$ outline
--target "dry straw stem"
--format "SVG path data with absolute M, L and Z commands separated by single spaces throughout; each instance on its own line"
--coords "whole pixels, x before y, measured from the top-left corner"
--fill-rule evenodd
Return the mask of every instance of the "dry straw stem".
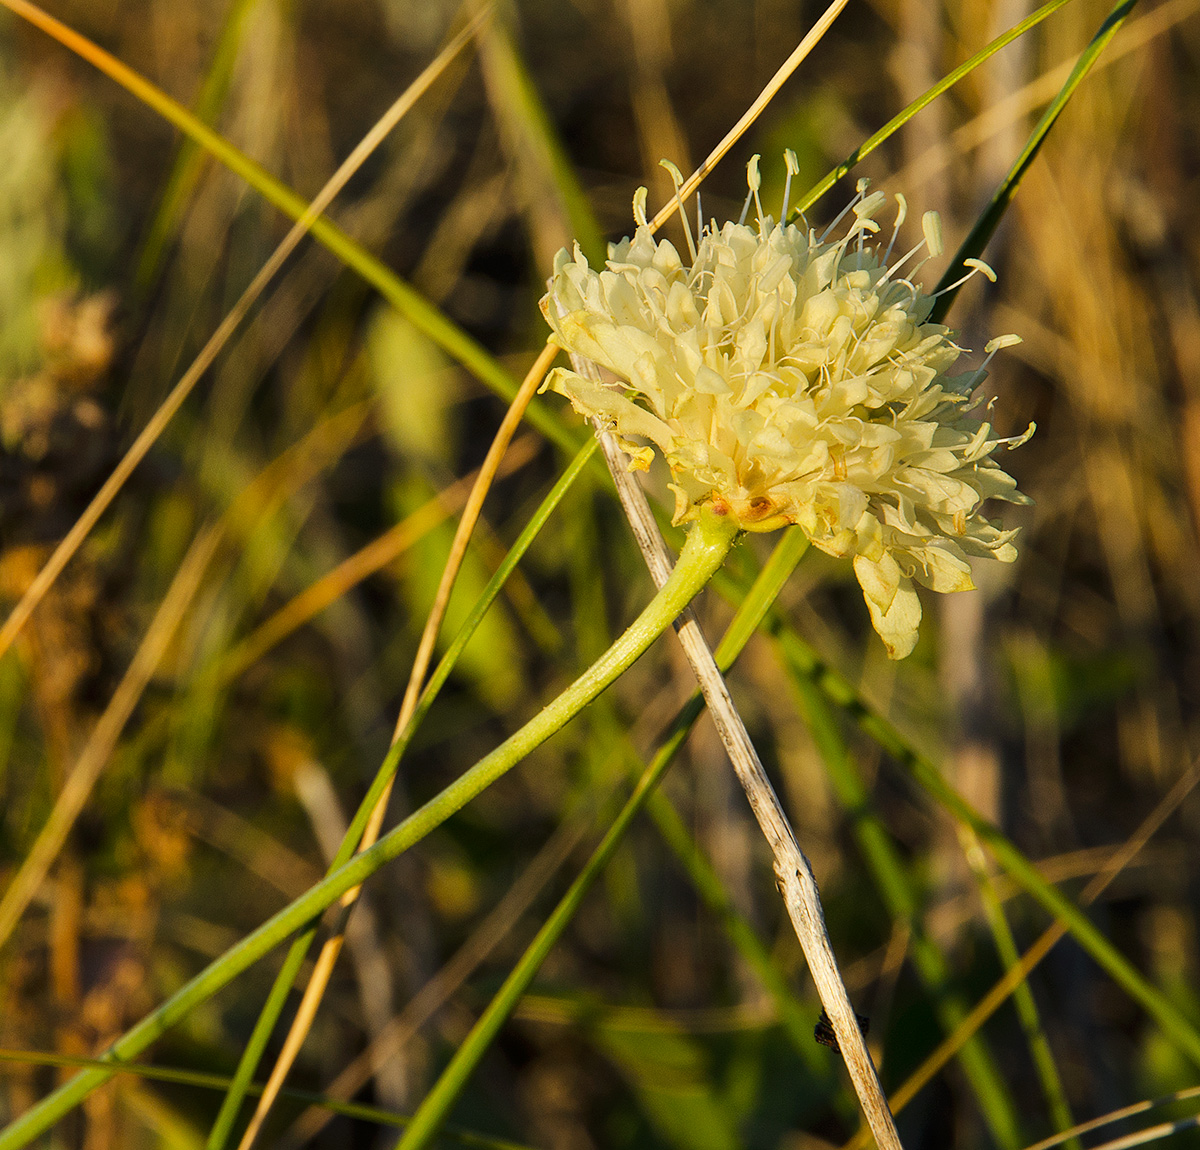
M 901 1111 L 929 1081 L 955 1054 L 965 1041 L 981 1027 L 1067 932 L 1068 926 L 1056 920 L 995 985 L 962 1022 L 957 1030 L 940 1044 L 889 1100 L 895 1113 Z M 1200 781 L 1200 760 L 1196 760 L 1125 843 L 1111 857 L 1104 867 L 1083 890 L 1079 900 L 1081 906 L 1089 906 L 1129 864 Z M 842 1150 L 864 1150 L 867 1140 L 861 1131 L 843 1146 Z
M 513 434 L 558 350 L 549 344 L 531 368 L 510 407 L 488 453 L 459 524 L 429 617 L 426 622 L 393 735 L 393 743 L 398 739 L 415 710 L 451 592 L 486 493 Z M 342 898 L 342 919 L 324 944 L 285 1043 L 237 1150 L 249 1150 L 308 1032 L 331 976 L 344 939 L 344 919 L 359 894 L 356 888 Z M 834 0 L 748 109 L 700 167 L 686 181 L 677 199 L 662 209 L 651 226 L 656 230 L 668 218 L 682 198 L 696 189 L 716 163 L 750 127 L 784 83 L 818 43 L 849 0 Z M 357 850 L 369 849 L 377 839 L 393 787 L 389 781 L 370 817 Z M 480 11 L 471 27 L 475 28 L 490 9 Z
M 885 185 L 906 188 L 915 185 L 981 146 L 1020 119 L 1051 102 L 1070 75 L 1077 60 L 1070 59 L 1050 70 L 967 121 L 942 140 L 926 149 L 887 179 Z M 1165 33 L 1200 9 L 1200 0 L 1167 0 L 1121 28 L 1093 69 L 1093 73 L 1106 69 L 1125 56 L 1142 48 L 1154 38 Z
M 748 801 L 772 852 L 777 883 L 823 1005 L 829 1017 L 868 1126 L 880 1150 L 903 1150 L 898 1134 L 829 941 L 816 881 L 721 675 L 692 608 L 688 606 L 676 620 L 675 629 Z M 671 557 L 640 484 L 629 471 L 623 452 L 598 420 L 593 422 L 627 517 L 656 586 L 661 587 L 671 573 Z M 572 353 L 573 370 L 597 381 L 600 373 L 592 363 Z
M 1085 1133 L 1159 1107 L 1200 1096 L 1200 1086 L 1195 1086 L 1153 1099 L 1144 1100 L 1110 1112 L 1102 1116 L 1076 1125 L 1030 1146 L 1025 1150 L 1046 1150 Z M 1150 1131 L 1157 1131 L 1174 1124 L 1163 1124 L 1138 1133 L 1144 1134 Z M 1190 1125 L 1196 1123 L 1196 1117 L 1184 1120 Z M 1103 1150 L 1100 1146 L 1092 1150 Z
M 34 844 L 0 902 L 0 947 L 4 944 L 45 877 L 111 755 L 150 680 L 166 652 L 179 621 L 193 599 L 220 543 L 249 529 L 254 515 L 263 515 L 289 491 L 298 488 L 342 452 L 358 434 L 369 413 L 369 403 L 355 404 L 327 418 L 270 464 L 247 486 L 219 521 L 196 537 L 129 667 L 88 739 Z
M 392 739 L 394 745 L 413 716 L 429 667 L 451 593 L 485 499 L 511 441 L 530 403 L 559 349 L 549 344 L 533 363 L 496 434 L 466 502 L 418 648 Z M 355 887 L 342 896 L 339 920 L 323 945 L 296 1014 L 251 1119 L 239 1143 L 238 1150 L 247 1150 L 252 1145 L 308 1035 L 344 943 L 346 920 L 362 888 Z M 389 780 L 371 813 L 357 848 L 359 852 L 369 849 L 377 840 L 392 792 L 393 780 Z
M 508 934 L 583 839 L 590 822 L 580 814 L 563 822 L 456 952 L 396 1016 L 392 1017 L 362 1052 L 346 1065 L 325 1089 L 322 1098 L 344 1101 L 353 1097 L 371 1079 L 375 1067 L 401 1050 L 454 994 Z M 281 1150 L 298 1150 L 329 1124 L 336 1112 L 316 1103 L 303 1113 L 277 1142 Z
M 416 510 L 307 587 L 269 617 L 231 651 L 220 671 L 220 682 L 227 682 L 239 676 L 285 638 L 319 614 L 363 580 L 392 562 L 435 527 L 464 506 L 470 490 L 480 472 L 476 470 L 452 483 Z M 522 467 L 532 458 L 539 444 L 536 436 L 528 435 L 517 441 L 502 463 L 498 475 L 505 476 Z
M 94 498 L 58 546 L 22 596 L 0 630 L 0 658 L 6 652 L 32 612 L 137 467 L 264 290 L 315 221 L 371 153 L 472 38 L 476 22 L 484 18 L 486 10 L 467 26 L 397 99 L 340 166 L 285 236 L 127 451 Z M 153 106 L 160 92 L 135 72 L 27 0 L 0 0 L 4 5 L 110 75 Z
M 665 204 L 651 221 L 651 230 L 655 231 L 672 216 L 679 206 L 690 197 L 720 160 L 748 129 L 768 105 L 796 69 L 816 46 L 845 7 L 849 0 L 834 0 L 767 84 L 750 106 L 706 159 L 682 184 L 676 197 Z

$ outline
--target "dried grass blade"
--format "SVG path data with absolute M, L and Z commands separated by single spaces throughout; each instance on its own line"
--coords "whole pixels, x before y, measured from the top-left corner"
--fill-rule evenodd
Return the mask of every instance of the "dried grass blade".
M 470 39 L 474 25 L 467 26 L 389 108 L 342 164 L 297 220 L 136 439 L 102 487 L 30 585 L 0 629 L 0 654 L 1 658 L 45 594 L 160 435 L 284 262 L 358 168 Z M 27 0 L 0 0 L 5 6 L 46 31 L 93 64 L 115 76 L 148 103 L 158 108 L 166 97 L 137 74 Z

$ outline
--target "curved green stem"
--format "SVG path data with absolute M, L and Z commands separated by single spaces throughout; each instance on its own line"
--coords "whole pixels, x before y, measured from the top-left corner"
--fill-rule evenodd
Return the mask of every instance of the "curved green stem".
M 413 715 L 386 755 L 358 809 L 326 873 L 331 874 L 351 858 L 360 843 L 366 822 L 395 774 L 404 753 L 476 629 L 515 568 L 599 445 L 593 436 L 577 454 L 522 531 L 475 605 L 426 685 Z M 251 1082 L 299 970 L 316 935 L 312 927 L 299 935 L 293 942 L 244 1049 L 236 1071 L 208 1138 L 207 1150 L 219 1150 L 225 1146 Z
M 347 862 L 226 952 L 111 1046 L 104 1056 L 106 1062 L 121 1062 L 137 1056 L 177 1021 L 301 927 L 310 923 L 344 894 L 434 830 L 567 723 L 637 660 L 667 628 L 722 564 L 738 532 L 729 518 L 709 514 L 693 525 L 672 576 L 629 628 L 593 666 L 512 736 L 370 848 Z M 48 1129 L 115 1073 L 115 1069 L 85 1069 L 0 1132 L 0 1150 L 17 1150 Z
M 589 890 L 607 865 L 637 815 L 652 797 L 659 796 L 656 787 L 705 706 L 698 689 L 676 718 L 662 746 L 637 779 L 633 791 L 582 870 L 521 957 L 419 1107 L 396 1146 L 396 1150 L 421 1150 L 435 1136 L 470 1076 L 576 914 Z M 769 560 L 743 602 L 715 656 L 722 672 L 726 672 L 753 634 L 809 543 L 799 528 L 792 528 Z M 735 914 L 715 875 L 701 893 L 727 907 L 727 924 Z M 759 971 L 769 987 L 779 982 L 777 973 L 768 958 Z M 758 938 L 743 920 L 736 920 L 745 933 L 740 940 L 759 947 Z M 813 1044 L 807 1022 L 802 1024 L 810 1049 Z M 685 831 L 680 831 L 686 848 L 695 851 Z M 666 810 L 682 825 L 670 804 L 664 800 Z

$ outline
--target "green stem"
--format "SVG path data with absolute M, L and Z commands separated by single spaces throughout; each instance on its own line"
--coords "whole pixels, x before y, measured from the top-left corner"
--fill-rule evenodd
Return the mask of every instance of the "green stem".
M 1075 1125 L 1063 1083 L 1053 1056 L 1028 979 L 1020 982 L 1013 990 L 1014 1003 L 1056 1132 L 1072 1129 Z M 962 830 L 960 837 L 968 863 L 975 874 L 984 912 L 1003 966 L 1007 973 L 1019 964 L 1020 956 L 1015 939 L 987 868 L 982 849 L 976 837 L 970 831 Z M 1082 1145 L 1077 1137 L 1066 1142 L 1066 1150 L 1082 1150 Z
M 810 207 L 867 156 L 934 100 L 982 64 L 990 57 L 1065 5 L 1071 0 L 1049 0 L 1026 18 L 1008 30 L 934 84 L 859 146 L 840 164 L 802 196 L 792 214 L 793 219 Z
M 952 287 L 966 269 L 965 260 L 979 257 L 999 225 L 1023 178 L 1039 152 L 1055 122 L 1078 87 L 1097 61 L 1100 55 L 1132 11 L 1136 0 L 1120 0 L 1110 11 L 1100 28 L 1080 57 L 1070 75 L 1033 130 L 1026 144 L 949 264 L 936 289 L 937 300 L 929 318 L 934 323 L 942 322 L 961 285 Z
M 618 848 L 634 819 L 652 797 L 662 798 L 655 789 L 705 705 L 698 690 L 674 721 L 662 746 L 637 780 L 632 793 L 572 885 L 532 941 L 418 1109 L 398 1143 L 395 1150 L 420 1150 L 434 1137 L 472 1073 L 578 911 L 583 900 Z M 743 602 L 715 656 L 722 671 L 727 671 L 755 630 L 808 545 L 798 527 L 787 533 Z M 679 829 L 691 852 L 699 855 L 670 804 L 664 798 L 663 802 L 679 824 Z M 704 893 L 725 900 L 719 883 L 714 874 Z M 759 944 L 751 929 L 737 917 L 754 944 Z M 768 982 L 775 970 L 768 960 L 764 965 Z M 808 1046 L 812 1047 L 811 1032 L 804 1022 Z M 729 927 L 736 914 L 722 915 Z
M 293 941 L 260 1013 L 228 1087 L 206 1143 L 206 1150 L 221 1150 L 227 1142 L 268 1042 L 314 939 L 317 932 L 315 926 L 310 926 Z
M 811 679 L 793 675 L 799 710 L 820 753 L 835 795 L 847 813 L 860 850 L 890 916 L 908 926 L 914 970 L 929 993 L 939 1022 L 946 1033 L 953 1033 L 967 1012 L 960 998 L 951 988 L 951 973 L 945 957 L 927 931 L 922 920 L 917 882 L 902 860 L 883 823 L 871 809 L 870 796 L 826 698 Z M 964 1044 L 957 1054 L 995 1144 L 1003 1150 L 1016 1150 L 1022 1143 L 1014 1102 L 981 1035 L 976 1035 Z
M 672 576 L 629 628 L 592 667 L 511 737 L 380 840 L 313 887 L 227 951 L 110 1047 L 103 1060 L 115 1062 L 134 1058 L 176 1022 L 293 933 L 308 924 L 345 893 L 434 830 L 567 723 L 640 657 L 718 570 L 737 534 L 736 525 L 728 518 L 708 514 L 693 525 Z M 81 1072 L 0 1132 L 0 1150 L 17 1150 L 48 1129 L 97 1088 L 109 1080 L 116 1070 L 92 1069 Z
M 871 710 L 854 687 L 793 632 L 782 630 L 778 636 L 787 666 L 795 674 L 812 680 L 824 695 L 841 708 L 904 769 L 907 774 L 957 821 L 971 827 L 1006 872 L 1054 917 L 1064 923 L 1079 945 L 1157 1022 L 1167 1039 L 1196 1066 L 1200 1066 L 1200 1031 L 1105 938 L 1080 907 L 1045 880 L 1017 846 L 959 795 L 931 760 L 913 749 L 887 719 Z
M 474 632 L 515 568 L 598 447 L 594 436 L 580 450 L 529 521 L 491 579 L 427 683 L 414 712 L 401 735 L 390 748 L 339 847 L 326 874 L 331 874 L 350 859 L 360 842 L 366 822 L 398 768 L 400 760 Z M 207 1150 L 221 1150 L 227 1143 L 231 1129 L 299 969 L 316 935 L 311 928 L 294 940 L 239 1061 L 237 1070 L 209 1135 Z

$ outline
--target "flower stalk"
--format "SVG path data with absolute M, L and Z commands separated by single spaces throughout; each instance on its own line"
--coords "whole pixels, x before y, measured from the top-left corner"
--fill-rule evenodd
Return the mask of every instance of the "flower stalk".
M 826 929 L 818 888 L 809 862 L 801 850 L 786 815 L 739 714 L 694 612 L 688 607 L 674 625 L 719 734 L 761 830 L 771 850 L 776 881 L 844 1060 L 869 1128 L 880 1150 L 903 1150 L 895 1124 L 838 967 Z M 595 429 L 613 475 L 622 504 L 651 573 L 658 585 L 665 585 L 672 576 L 669 554 L 640 485 L 623 464 L 615 439 L 598 425 Z M 572 366 L 582 375 L 596 375 L 595 366 L 573 355 Z
M 117 1072 L 120 1063 L 134 1059 L 169 1028 L 296 931 L 312 924 L 326 909 L 392 859 L 409 849 L 496 781 L 570 721 L 632 665 L 671 624 L 721 566 L 740 529 L 731 517 L 708 511 L 693 524 L 672 575 L 637 618 L 589 669 L 509 738 L 377 842 L 326 877 L 199 973 L 162 1005 L 115 1042 L 100 1058 L 114 1067 L 84 1069 L 0 1132 L 0 1150 L 17 1150 L 37 1138 Z

